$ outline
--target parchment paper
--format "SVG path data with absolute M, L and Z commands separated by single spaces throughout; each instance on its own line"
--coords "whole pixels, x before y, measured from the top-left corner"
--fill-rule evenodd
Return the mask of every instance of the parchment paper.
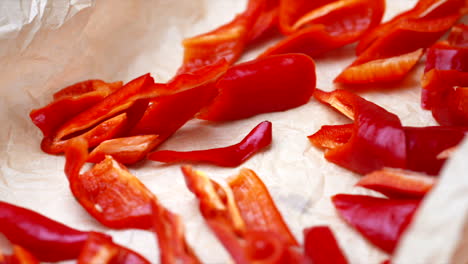
M 41 133 L 27 117 L 31 109 L 41 107 L 50 102 L 52 93 L 68 85 L 87 79 L 98 78 L 107 81 L 127 81 L 150 71 L 157 81 L 165 81 L 171 78 L 182 61 L 182 39 L 210 30 L 228 21 L 245 7 L 246 0 L 98 0 L 1 0 L 0 5 L 0 122 L 0 199 L 35 210 L 47 216 L 79 229 L 103 231 L 113 236 L 116 241 L 136 250 L 157 264 L 159 257 L 156 241 L 152 233 L 132 230 L 117 231 L 104 228 L 87 214 L 73 198 L 63 171 L 64 157 L 47 155 L 40 150 Z M 269 189 L 276 203 L 296 237 L 302 242 L 302 229 L 313 225 L 326 224 L 334 230 L 351 263 L 379 263 L 388 257 L 370 244 L 338 218 L 329 198 L 336 193 L 372 193 L 354 186 L 358 176 L 327 162 L 321 151 L 311 146 L 306 137 L 315 132 L 323 125 L 340 124 L 348 120 L 312 100 L 307 105 L 285 112 L 266 114 L 235 122 L 215 123 L 192 120 L 159 148 L 178 150 L 204 149 L 229 145 L 240 141 L 259 121 L 270 120 L 273 124 L 273 144 L 269 149 L 256 155 L 242 165 L 256 171 Z M 466 209 L 459 211 L 437 205 L 458 202 L 467 205 L 468 192 L 461 192 L 468 182 L 454 178 L 466 176 L 466 164 L 462 159 L 468 154 L 468 144 L 465 144 L 458 157 L 444 173 L 439 189 L 431 193 L 423 211 L 399 251 L 399 263 L 448 263 L 460 237 L 444 232 L 445 228 L 460 230 L 466 219 Z M 197 202 L 187 189 L 178 165 L 167 165 L 146 161 L 129 169 L 156 194 L 163 204 L 184 218 L 187 239 L 204 263 L 230 263 L 228 255 L 206 226 L 199 214 Z M 429 112 L 421 110 L 419 103 L 419 84 L 422 68 L 421 63 L 403 83 L 377 91 L 367 91 L 360 94 L 399 115 L 405 125 L 422 126 L 435 124 Z M 354 59 L 353 45 L 327 54 L 317 60 L 318 88 L 333 90 L 332 79 Z M 414 5 L 415 0 L 387 1 L 386 19 Z M 205 165 L 196 165 L 197 169 L 205 171 L 210 175 L 222 178 L 236 173 L 239 169 L 228 169 Z M 437 262 L 424 258 L 418 261 L 419 252 L 410 249 L 416 244 L 427 249 L 437 247 L 430 253 L 438 256 Z M 420 235 L 437 222 L 438 236 L 452 243 L 436 244 L 435 240 Z M 250 51 L 241 60 L 252 59 L 271 42 Z M 1 249 L 8 249 L 8 243 L 0 237 Z M 446 195 L 453 192 L 458 195 Z

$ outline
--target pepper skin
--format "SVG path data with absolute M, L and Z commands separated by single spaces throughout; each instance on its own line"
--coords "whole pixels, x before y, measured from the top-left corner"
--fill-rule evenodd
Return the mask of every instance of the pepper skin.
M 412 200 L 395 200 L 359 195 L 354 195 L 340 194 L 332 197 L 332 201 L 339 214 L 344 220 L 358 231 L 370 242 L 386 252 L 391 254 L 395 249 L 401 235 L 411 221 L 412 217 L 419 205 L 420 199 Z
M 148 155 L 148 159 L 156 161 L 169 163 L 186 161 L 203 162 L 211 163 L 220 166 L 231 167 L 235 167 L 241 164 L 257 152 L 271 144 L 272 136 L 272 124 L 268 121 L 264 121 L 258 125 L 240 142 L 234 145 L 226 147 L 204 150 L 198 150 L 185 152 L 164 150 L 151 153 Z
M 213 121 L 220 121 L 235 120 L 249 117 L 263 113 L 287 110 L 304 104 L 308 102 L 312 94 L 316 84 L 315 65 L 312 59 L 305 55 L 299 54 L 288 54 L 284 55 L 277 55 L 251 61 L 231 67 L 215 84 L 218 90 L 218 94 L 210 105 L 204 108 L 196 118 Z
M 348 262 L 346 258 L 338 244 L 332 232 L 329 227 L 325 226 L 317 226 L 308 228 L 303 230 L 304 236 L 304 240 L 305 264 L 347 264 Z
M 29 252 L 23 248 L 17 245 L 13 245 L 13 250 L 12 255 L 3 255 L 1 251 L 0 252 L 0 264 L 39 264 L 39 261 Z

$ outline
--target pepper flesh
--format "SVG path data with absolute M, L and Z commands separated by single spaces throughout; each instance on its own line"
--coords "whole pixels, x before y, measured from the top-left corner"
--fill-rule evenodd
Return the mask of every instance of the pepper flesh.
M 338 1 L 328 1 L 328 3 L 322 1 L 321 5 L 313 6 L 309 13 L 305 13 L 294 22 L 291 17 L 288 19 L 283 17 L 283 21 L 292 19 L 293 24 L 286 27 L 283 24 L 283 33 L 292 34 L 262 54 L 261 57 L 277 54 L 300 52 L 308 55 L 314 57 L 321 55 L 326 52 L 343 46 L 359 39 L 365 33 L 379 24 L 382 18 L 385 8 L 385 1 L 379 0 L 340 0 Z M 295 5 L 287 1 L 283 1 L 288 3 L 282 6 Z M 282 16 L 289 16 L 284 11 Z M 303 8 L 307 6 L 299 6 L 296 8 Z
M 352 195 L 340 194 L 332 197 L 332 201 L 339 214 L 345 221 L 356 229 L 370 242 L 386 252 L 391 254 L 395 249 L 401 235 L 411 221 L 413 215 L 418 207 L 420 200 L 395 200 L 359 195 Z
M 347 264 L 348 262 L 346 258 L 338 244 L 332 232 L 329 227 L 325 226 L 317 226 L 308 228 L 303 230 L 304 236 L 304 242 L 305 262 L 303 263 L 310 264 L 325 264 L 329 263 L 338 264 Z
M 384 169 L 376 171 L 366 175 L 360 179 L 356 185 L 379 192 L 392 199 L 413 199 L 422 198 L 429 191 L 430 191 L 437 181 L 436 178 L 428 176 L 424 174 L 408 171 L 396 169 L 384 168 Z
M 297 242 L 292 235 L 273 202 L 266 188 L 253 171 L 244 169 L 237 175 L 228 179 L 228 186 L 223 186 L 211 180 L 201 172 L 195 171 L 189 166 L 183 166 L 182 168 L 188 188 L 195 194 L 199 201 L 200 210 L 206 222 L 231 255 L 236 263 L 298 263 L 302 258 L 302 254 L 297 251 Z
M 13 251 L 12 255 L 3 255 L 1 251 L 0 252 L 0 264 L 39 264 L 39 261 L 29 252 L 20 246 L 16 245 L 13 245 Z
M 381 82 L 402 80 L 416 63 L 422 55 L 416 56 L 412 56 L 410 62 L 395 64 L 395 60 L 402 60 L 402 55 L 406 54 L 408 55 L 421 49 L 429 47 L 436 41 L 461 17 L 462 9 L 465 4 L 463 0 L 420 0 L 415 7 L 397 16 L 391 20 L 377 27 L 361 40 L 357 48 L 358 58 L 335 79 L 335 82 L 348 84 Z M 370 63 L 378 65 L 371 68 L 358 66 Z M 379 74 L 379 78 L 372 77 Z
M 314 95 L 319 101 L 332 107 L 355 122 L 351 124 L 332 126 L 324 126 L 316 133 L 308 137 L 311 143 L 318 147 L 326 149 L 325 156 L 328 160 L 360 174 L 366 174 L 386 167 L 399 168 L 422 172 L 432 175 L 437 175 L 446 160 L 438 157 L 440 153 L 459 144 L 468 130 L 461 127 L 403 127 L 397 116 L 370 102 L 346 90 L 338 90 L 331 92 L 326 92 L 316 89 Z
M 234 145 L 226 147 L 213 149 L 183 152 L 177 151 L 171 151 L 165 150 L 153 152 L 148 155 L 148 159 L 156 161 L 168 163 L 186 161 L 205 162 L 215 164 L 219 166 L 235 167 L 241 164 L 257 152 L 271 144 L 272 136 L 272 124 L 268 121 L 264 121 L 258 125 L 240 142 Z
M 250 117 L 258 114 L 270 112 L 287 110 L 304 104 L 308 102 L 312 94 L 316 84 L 315 65 L 312 59 L 305 55 L 299 54 L 287 54 L 285 55 L 279 55 L 258 59 L 231 67 L 215 84 L 218 91 L 218 94 L 210 105 L 204 108 L 197 117 L 201 119 L 215 121 L 235 120 Z

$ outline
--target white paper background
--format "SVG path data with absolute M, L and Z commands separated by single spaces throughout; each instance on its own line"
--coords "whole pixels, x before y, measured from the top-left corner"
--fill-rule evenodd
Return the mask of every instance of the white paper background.
M 87 79 L 98 78 L 108 81 L 128 81 L 149 71 L 158 81 L 166 81 L 172 77 L 182 60 L 182 39 L 210 30 L 228 21 L 245 7 L 246 0 L 99 0 L 1 0 L 0 5 L 0 110 L 0 200 L 30 208 L 73 227 L 85 230 L 99 230 L 113 235 L 115 240 L 140 252 L 153 262 L 159 261 L 156 240 L 150 232 L 132 230 L 114 231 L 102 227 L 77 204 L 71 194 L 63 171 L 64 157 L 46 155 L 39 148 L 41 133 L 30 121 L 28 115 L 31 109 L 41 107 L 50 102 L 52 93 L 70 84 Z M 353 186 L 357 180 L 357 176 L 326 161 L 321 151 L 311 146 L 306 137 L 326 124 L 338 124 L 349 121 L 313 100 L 306 105 L 286 112 L 261 115 L 240 121 L 221 123 L 191 121 L 163 145 L 161 149 L 189 150 L 224 146 L 239 142 L 259 121 L 270 120 L 273 124 L 273 144 L 269 149 L 253 157 L 243 165 L 256 171 L 265 183 L 296 237 L 302 242 L 302 228 L 323 223 L 331 226 L 352 263 L 379 263 L 387 257 L 369 244 L 338 218 L 329 198 L 336 193 L 371 193 Z M 184 217 L 187 239 L 204 263 L 225 263 L 229 261 L 228 255 L 204 224 L 199 214 L 196 200 L 186 188 L 178 165 L 167 166 L 154 162 L 146 162 L 130 168 L 158 197 L 163 204 Z M 396 89 L 369 91 L 362 95 L 400 116 L 405 125 L 422 126 L 435 124 L 429 112 L 421 110 L 419 104 L 419 83 L 422 68 L 420 64 L 417 69 Z M 333 89 L 332 80 L 353 58 L 353 47 L 348 47 L 330 53 L 317 60 L 318 87 L 327 90 Z M 444 207 L 431 211 L 437 205 L 426 205 L 426 218 L 420 220 L 422 226 L 429 226 L 433 215 L 444 215 L 449 219 L 459 219 L 460 225 L 464 220 L 462 212 L 445 211 Z M 415 0 L 388 1 L 387 18 L 413 5 Z M 236 173 L 239 169 L 227 169 L 204 165 L 195 166 L 213 176 L 224 177 Z M 468 183 L 455 180 L 453 176 L 443 178 L 445 191 L 467 188 Z M 415 255 L 415 251 L 407 251 L 403 248 L 401 252 L 401 263 L 417 263 L 417 259 L 405 259 Z M 430 201 L 451 201 L 441 192 L 434 191 Z M 264 47 L 247 53 L 243 60 L 254 58 Z M 415 228 L 414 240 L 408 244 L 421 243 L 429 245 L 432 241 L 420 241 Z M 454 165 L 453 169 L 459 177 L 467 170 Z M 456 197 L 461 203 L 466 202 L 468 191 Z M 443 256 L 438 263 L 449 263 L 449 254 Z M 452 223 L 437 228 L 454 227 Z M 453 236 L 446 237 L 455 242 Z M 465 158 L 468 148 L 465 144 Z

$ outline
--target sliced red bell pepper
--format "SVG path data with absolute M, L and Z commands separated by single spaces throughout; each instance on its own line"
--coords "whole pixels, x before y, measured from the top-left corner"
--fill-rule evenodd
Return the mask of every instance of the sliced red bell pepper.
M 64 260 L 74 259 L 78 256 L 81 249 L 88 236 L 88 232 L 83 232 L 66 226 L 58 222 L 30 210 L 0 201 L 0 232 L 12 243 L 20 246 L 28 251 L 40 261 L 54 262 Z
M 64 98 L 71 97 L 79 96 L 94 92 L 101 92 L 106 94 L 110 94 L 122 87 L 123 83 L 120 81 L 112 83 L 107 83 L 101 80 L 88 80 L 86 81 L 82 81 L 64 88 L 60 90 L 53 95 L 54 100 L 59 100 Z
M 437 126 L 435 127 L 404 127 L 405 133 L 407 149 L 407 169 L 426 173 L 432 175 L 438 175 L 446 160 L 438 157 L 440 153 L 459 144 L 464 139 L 465 135 L 468 131 L 468 127 L 457 127 Z
M 312 94 L 316 84 L 315 65 L 312 59 L 305 55 L 299 54 L 287 54 L 285 55 L 279 55 L 258 59 L 231 67 L 216 83 L 218 94 L 211 105 L 203 109 L 197 117 L 201 119 L 214 121 L 233 120 L 250 117 L 262 113 L 287 110 L 304 104 L 308 102 Z
M 107 236 L 100 233 L 90 232 L 88 238 L 85 242 L 77 261 L 78 264 L 148 264 L 151 263 L 139 254 L 119 245 L 115 244 L 110 237 Z
M 314 57 L 318 56 L 326 52 L 351 43 L 359 39 L 361 35 L 379 24 L 382 18 L 385 7 L 385 1 L 379 0 L 341 0 L 334 1 L 314 9 L 300 18 L 292 25 L 290 30 L 292 35 L 267 50 L 261 57 L 276 54 L 300 52 L 308 55 Z
M 395 249 L 401 235 L 411 221 L 413 215 L 417 209 L 420 202 L 420 199 L 412 200 L 395 200 L 359 195 L 354 195 L 340 194 L 332 197 L 332 201 L 339 214 L 344 220 L 358 231 L 370 242 L 386 252 L 391 254 Z
M 298 263 L 302 258 L 302 254 L 297 251 L 297 242 L 289 230 L 273 202 L 266 188 L 253 171 L 244 169 L 237 175 L 228 179 L 228 188 L 210 180 L 203 172 L 195 171 L 189 166 L 183 166 L 182 168 L 188 188 L 195 194 L 199 201 L 200 210 L 206 222 L 231 255 L 236 263 Z
M 186 241 L 184 235 L 184 229 L 181 218 L 177 215 L 174 214 L 160 205 L 154 200 L 152 204 L 153 218 L 153 230 L 157 235 L 160 252 L 160 263 L 165 264 L 179 263 L 190 264 L 196 264 L 201 263 Z
M 300 0 L 294 1 L 280 0 L 279 15 L 279 23 L 280 29 L 283 33 L 287 35 L 292 33 L 296 30 L 293 27 L 295 23 L 310 11 L 333 2 L 333 0 L 317 0 L 319 1 Z
M 468 47 L 462 47 L 454 46 L 450 45 L 447 41 L 443 41 L 435 44 L 428 49 L 426 58 L 425 73 L 433 69 L 442 70 L 455 70 L 463 72 L 468 72 Z
M 118 162 L 125 164 L 133 164 L 141 160 L 146 157 L 146 154 L 150 152 L 155 146 L 159 144 L 159 139 L 157 135 L 146 135 L 142 136 L 138 136 L 118 138 L 107 140 L 103 142 L 94 149 L 89 155 L 87 161 L 89 162 L 98 163 L 105 159 L 105 155 L 109 155 Z
M 335 79 L 335 82 L 351 84 L 356 83 L 366 83 L 401 80 L 408 73 L 418 60 L 416 55 L 411 56 L 410 62 L 405 63 L 395 64 L 395 58 L 400 58 L 405 54 L 412 54 L 418 50 L 429 47 L 447 31 L 461 16 L 461 11 L 464 6 L 464 0 L 421 0 L 413 9 L 401 14 L 388 22 L 377 27 L 358 45 L 358 51 L 359 57 Z M 367 65 L 370 63 L 377 64 L 380 71 L 374 70 L 372 75 L 368 73 L 369 67 L 358 67 L 363 65 Z M 374 78 L 377 73 L 380 78 Z M 374 64 L 372 68 L 378 67 Z
M 272 136 L 272 124 L 268 121 L 264 121 L 258 125 L 240 142 L 234 145 L 226 147 L 204 150 L 187 151 L 187 152 L 165 150 L 153 152 L 148 155 L 148 159 L 156 161 L 168 163 L 186 161 L 205 162 L 227 167 L 235 167 L 241 164 L 257 152 L 271 144 Z
M 39 264 L 39 261 L 29 252 L 20 246 L 16 245 L 13 245 L 13 250 L 12 255 L 3 255 L 1 251 L 0 249 L 0 264 Z
M 89 170 L 83 174 L 78 173 L 80 169 L 84 164 L 88 157 L 86 140 L 78 139 L 72 139 L 68 144 L 66 151 L 66 160 L 65 171 L 70 183 L 70 187 L 73 194 L 78 201 L 88 213 L 105 226 L 113 228 L 131 228 L 148 229 L 152 227 L 152 217 L 151 201 L 156 198 L 142 183 L 123 166 L 109 156 Z
M 303 263 L 310 264 L 347 264 L 348 261 L 343 253 L 332 232 L 329 227 L 325 226 L 318 226 L 304 229 L 304 242 L 305 262 Z
M 310 142 L 318 147 L 326 149 L 325 156 L 328 160 L 348 169 L 361 174 L 366 174 L 387 167 L 408 169 L 434 175 L 438 174 L 445 160 L 438 157 L 441 152 L 459 144 L 467 131 L 467 128 L 457 127 L 402 127 L 399 118 L 380 107 L 350 92 L 343 90 L 339 90 L 329 93 L 316 89 L 314 93 L 315 98 L 321 102 L 329 105 L 354 121 L 352 124 L 333 126 L 324 126 L 317 132 L 309 137 Z
M 465 24 L 460 24 L 453 26 L 447 40 L 450 45 L 460 47 L 468 47 L 468 26 Z
M 376 171 L 366 175 L 360 179 L 356 185 L 379 192 L 390 198 L 397 199 L 421 198 L 429 191 L 430 191 L 437 181 L 437 179 L 423 174 L 404 170 L 385 168 L 384 169 Z
M 274 30 L 278 28 L 279 4 L 279 0 L 256 0 L 252 1 L 248 1 L 250 5 L 256 5 L 262 10 L 259 16 L 255 19 L 255 23 L 249 31 L 247 39 L 247 44 L 250 45 L 255 43 L 271 35 Z
M 73 138 L 79 138 L 83 139 L 87 141 L 88 147 L 94 147 L 98 145 L 102 142 L 110 139 L 121 133 L 125 128 L 128 120 L 127 115 L 124 113 L 109 119 L 101 123 L 95 127 L 88 131 Z M 44 137 L 41 143 L 41 149 L 45 152 L 51 154 L 56 154 L 64 152 L 67 145 L 70 139 L 63 139 L 58 141 L 54 138 L 50 137 Z
M 183 40 L 184 50 L 183 66 L 178 69 L 178 74 L 193 72 L 203 67 L 218 63 L 223 60 L 227 61 L 229 65 L 233 64 L 241 55 L 245 48 L 248 42 L 252 42 L 256 40 L 273 26 L 276 15 L 275 10 L 276 1 L 272 0 L 249 0 L 246 10 L 242 13 L 238 15 L 230 22 L 210 32 Z
M 397 116 L 370 102 L 350 92 L 343 90 L 339 90 L 329 93 L 316 89 L 314 93 L 315 98 L 324 103 L 330 105 L 354 121 L 351 130 L 351 125 L 331 126 L 325 126 L 318 132 L 310 136 L 309 139 L 315 146 L 326 148 L 325 156 L 328 160 L 353 171 L 361 174 L 365 174 L 384 167 L 404 168 L 406 164 L 406 152 L 405 135 L 400 121 Z

